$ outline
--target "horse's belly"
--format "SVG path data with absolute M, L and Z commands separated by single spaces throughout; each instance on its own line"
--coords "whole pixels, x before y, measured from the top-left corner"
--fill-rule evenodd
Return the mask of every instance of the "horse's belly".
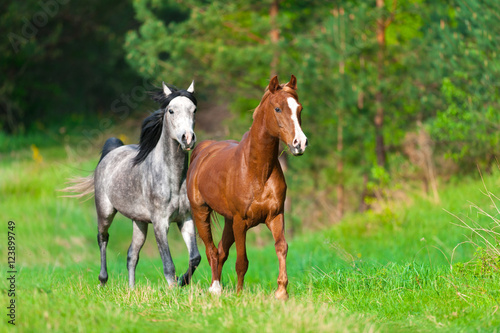
M 226 218 L 231 219 L 233 218 L 233 214 L 229 208 L 225 200 L 216 197 L 204 196 L 206 203 L 212 210 L 225 217 Z
M 279 206 L 280 207 L 279 203 L 271 203 L 273 204 L 267 203 L 263 204 L 259 202 L 254 202 L 249 208 L 246 214 L 247 216 L 247 220 L 252 221 L 250 227 L 254 226 L 261 223 L 266 223 L 267 220 L 272 219 L 277 216 L 280 212 Z
M 146 207 L 141 204 L 136 203 L 132 205 L 123 205 L 119 203 L 114 205 L 116 210 L 120 213 L 126 217 L 135 221 L 147 222 L 151 222 L 151 216 L 149 211 L 147 207 Z

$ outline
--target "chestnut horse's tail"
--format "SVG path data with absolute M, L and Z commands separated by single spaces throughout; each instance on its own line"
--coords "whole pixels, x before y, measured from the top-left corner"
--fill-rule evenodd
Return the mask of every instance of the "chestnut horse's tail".
M 77 177 L 69 179 L 67 183 L 67 187 L 58 191 L 72 193 L 61 197 L 83 198 L 89 196 L 85 201 L 93 197 L 94 191 L 94 172 L 92 174 L 86 177 Z M 98 165 L 102 160 L 108 153 L 114 149 L 124 145 L 120 139 L 116 138 L 110 138 L 104 144 L 101 156 Z

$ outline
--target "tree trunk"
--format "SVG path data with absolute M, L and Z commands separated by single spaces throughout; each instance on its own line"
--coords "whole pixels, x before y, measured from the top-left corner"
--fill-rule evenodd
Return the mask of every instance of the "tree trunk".
M 377 164 L 382 167 L 386 167 L 386 155 L 384 143 L 383 129 L 384 119 L 382 84 L 384 77 L 384 68 L 385 38 L 385 34 L 386 24 L 382 12 L 384 5 L 384 0 L 377 0 L 376 5 L 380 13 L 379 12 L 380 17 L 377 21 L 377 41 L 378 45 L 377 60 L 377 64 L 378 82 L 379 86 L 376 93 L 376 113 L 374 121 L 375 125 L 376 145 L 376 150 Z
M 359 212 L 361 213 L 365 212 L 368 208 L 369 207 L 365 200 L 368 194 L 368 187 L 367 189 L 368 181 L 368 176 L 365 172 L 365 174 L 363 174 L 363 189 L 360 197 Z

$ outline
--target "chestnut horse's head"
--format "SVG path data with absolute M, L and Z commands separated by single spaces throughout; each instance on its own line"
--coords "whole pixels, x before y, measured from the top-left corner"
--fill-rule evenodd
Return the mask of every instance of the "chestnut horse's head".
M 301 116 L 302 106 L 298 100 L 298 96 L 296 92 L 297 86 L 297 78 L 292 74 L 290 81 L 284 85 L 280 85 L 276 75 L 271 80 L 268 87 L 268 102 L 266 105 L 266 125 L 270 134 L 278 138 L 289 146 L 292 154 L 296 156 L 303 154 L 308 144 L 307 138 L 301 128 Z

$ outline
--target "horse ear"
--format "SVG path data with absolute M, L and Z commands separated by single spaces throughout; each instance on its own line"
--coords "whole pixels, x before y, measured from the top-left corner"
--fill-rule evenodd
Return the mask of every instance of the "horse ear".
M 194 88 L 194 79 L 191 84 L 187 90 L 188 92 L 193 93 L 194 93 L 195 89 Z
M 290 81 L 286 84 L 286 86 L 291 88 L 295 90 L 297 90 L 297 80 L 296 78 L 292 73 Z
M 275 75 L 270 81 L 268 88 L 270 92 L 274 94 L 280 87 L 278 79 L 279 78 Z
M 163 91 L 165 95 L 166 96 L 170 95 L 172 93 L 171 91 L 163 81 L 162 83 Z

